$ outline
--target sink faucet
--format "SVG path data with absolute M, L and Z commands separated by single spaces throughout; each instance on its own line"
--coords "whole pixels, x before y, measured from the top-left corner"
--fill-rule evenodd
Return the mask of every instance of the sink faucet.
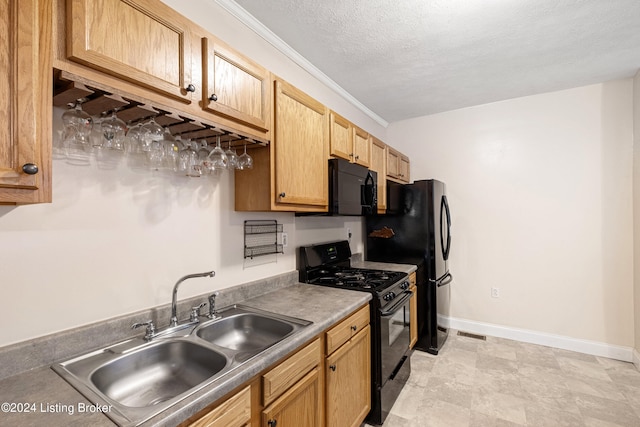
M 190 274 L 185 276 L 179 279 L 173 287 L 171 312 L 170 327 L 177 326 L 178 322 L 177 315 L 177 294 L 179 285 L 184 281 L 188 279 L 202 277 L 215 277 L 215 271 L 209 271 L 204 273 Z

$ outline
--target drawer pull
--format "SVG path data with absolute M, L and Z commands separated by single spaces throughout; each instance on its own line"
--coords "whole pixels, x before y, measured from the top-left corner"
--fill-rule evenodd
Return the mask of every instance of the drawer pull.
M 357 325 L 353 325 L 352 327 L 351 325 L 351 329 L 354 331 L 358 330 L 357 329 Z

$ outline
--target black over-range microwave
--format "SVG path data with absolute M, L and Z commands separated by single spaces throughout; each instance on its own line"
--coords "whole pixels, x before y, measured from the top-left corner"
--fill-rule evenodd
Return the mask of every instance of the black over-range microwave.
M 366 168 L 343 159 L 329 159 L 329 205 L 328 209 L 330 215 L 371 215 L 377 213 L 377 173 Z

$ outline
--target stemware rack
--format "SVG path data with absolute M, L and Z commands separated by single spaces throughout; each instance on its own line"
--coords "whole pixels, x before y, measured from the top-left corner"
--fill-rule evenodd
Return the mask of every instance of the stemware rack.
M 223 146 L 231 147 L 256 146 L 267 146 L 269 141 L 245 135 L 231 128 L 222 126 L 214 122 L 207 122 L 180 114 L 173 113 L 162 107 L 140 98 L 123 96 L 110 92 L 108 87 L 92 82 L 82 82 L 83 79 L 64 71 L 59 71 L 54 79 L 54 88 L 53 105 L 65 108 L 82 99 L 82 109 L 91 116 L 100 116 L 117 110 L 117 117 L 129 125 L 133 125 L 153 118 L 160 126 L 168 128 L 173 136 L 179 136 L 183 139 L 200 140 L 220 136 Z
M 282 244 L 278 242 L 278 234 L 283 233 L 283 224 L 278 224 L 276 220 L 246 220 L 244 223 L 244 258 L 253 258 L 257 256 L 279 253 L 284 253 Z

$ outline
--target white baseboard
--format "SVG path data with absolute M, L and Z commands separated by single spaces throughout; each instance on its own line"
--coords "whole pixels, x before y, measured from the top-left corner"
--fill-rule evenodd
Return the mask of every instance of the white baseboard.
M 453 329 L 477 334 L 486 335 L 557 348 L 629 362 L 633 362 L 640 370 L 640 354 L 631 347 L 626 347 L 609 344 L 534 331 L 456 318 L 449 318 L 447 324 Z

